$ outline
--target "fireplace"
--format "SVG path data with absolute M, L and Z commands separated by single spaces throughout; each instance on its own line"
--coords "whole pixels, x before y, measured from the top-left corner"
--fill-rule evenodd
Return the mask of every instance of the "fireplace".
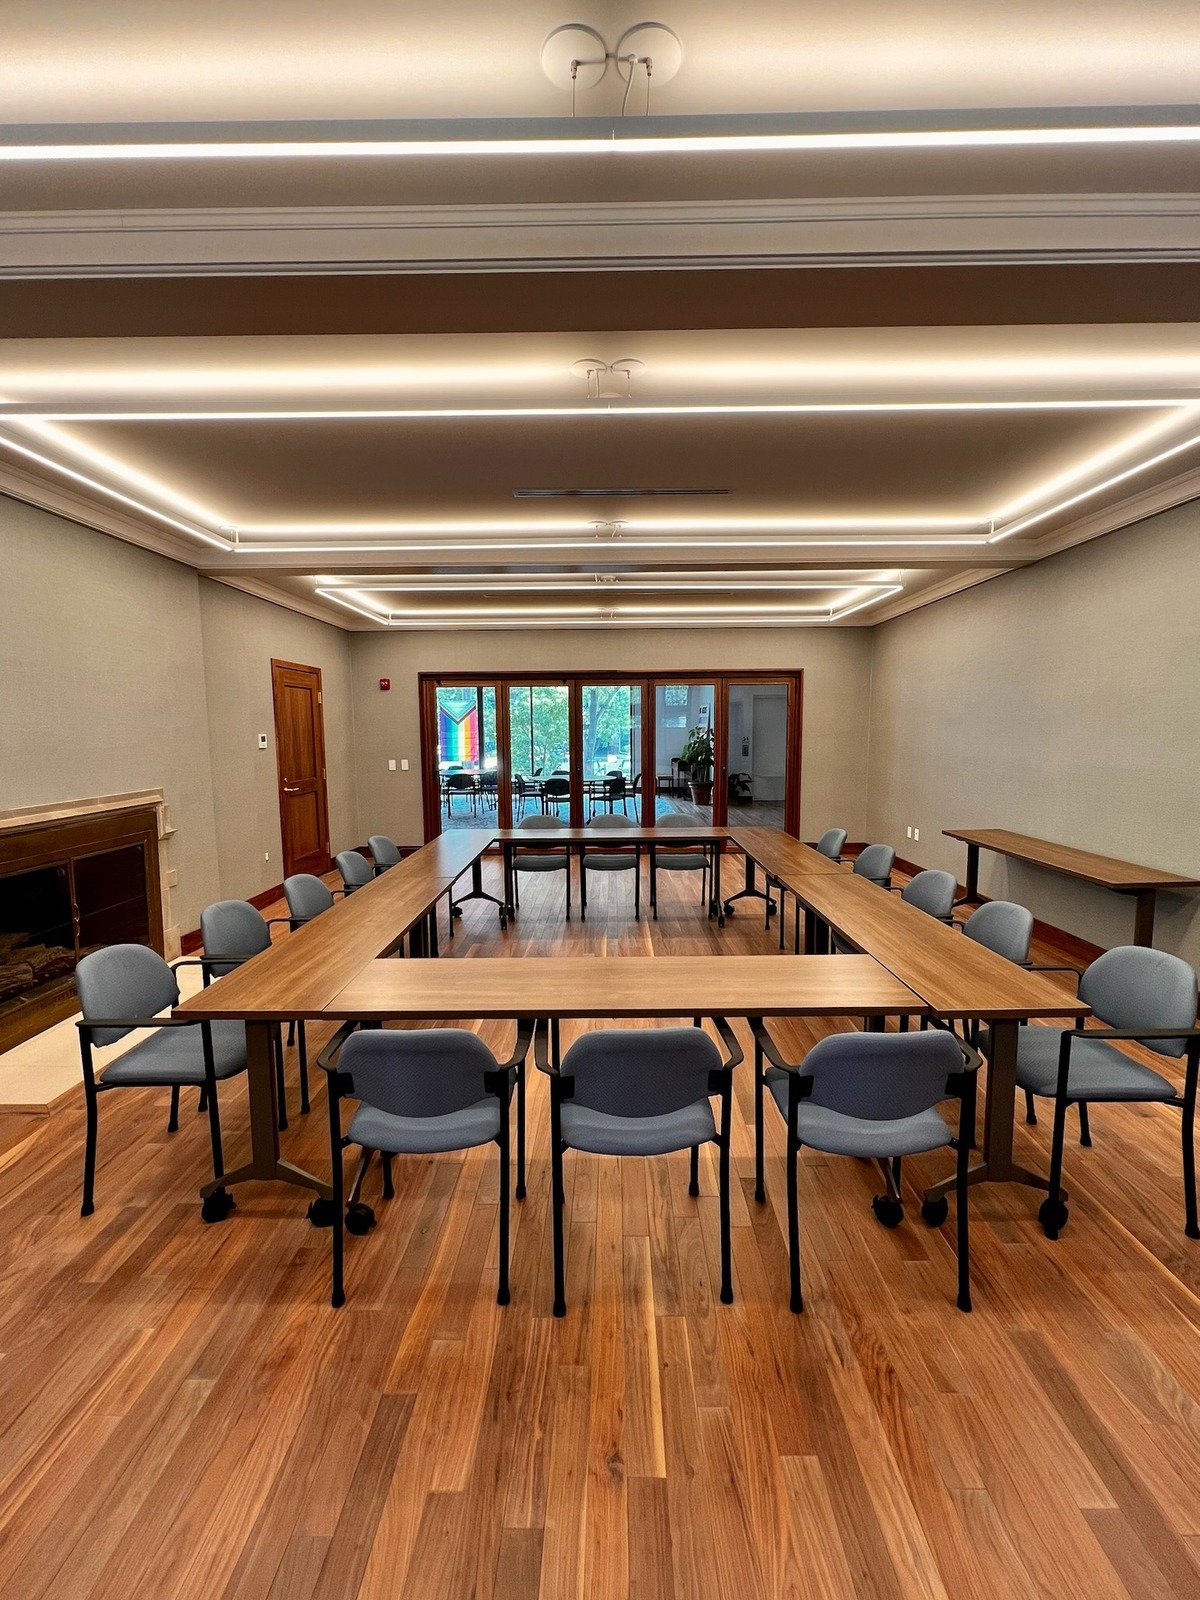
M 160 844 L 167 833 L 161 800 L 153 796 L 126 796 L 34 813 L 10 813 L 0 820 L 0 1052 L 79 1009 L 72 975 L 78 960 L 91 951 L 113 943 L 141 943 L 164 953 L 164 915 L 160 868 Z

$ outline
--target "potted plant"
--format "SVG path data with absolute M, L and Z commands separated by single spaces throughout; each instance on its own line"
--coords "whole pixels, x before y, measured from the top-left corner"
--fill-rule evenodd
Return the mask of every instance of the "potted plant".
M 697 726 L 690 730 L 679 759 L 681 764 L 688 772 L 691 797 L 695 804 L 705 806 L 712 804 L 714 749 L 712 728 Z

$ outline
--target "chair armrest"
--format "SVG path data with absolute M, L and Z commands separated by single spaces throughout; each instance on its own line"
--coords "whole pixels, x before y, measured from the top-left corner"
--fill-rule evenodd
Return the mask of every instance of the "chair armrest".
M 92 1018 L 78 1020 L 75 1025 L 81 1033 L 87 1033 L 95 1029 L 117 1027 L 129 1029 L 151 1029 L 209 1025 L 213 1019 L 205 1016 L 173 1017 L 152 1016 L 145 1017 Z
M 1066 1032 L 1072 1037 L 1078 1036 L 1093 1039 L 1097 1038 L 1135 1042 L 1157 1039 L 1193 1039 L 1200 1038 L 1200 1027 L 1155 1029 L 1126 1029 L 1088 1028 L 1082 1023 Z
M 1023 969 L 1032 972 L 1039 972 L 1048 973 L 1057 972 L 1067 974 L 1074 977 L 1076 982 L 1076 990 L 1082 975 L 1081 970 L 1070 966 L 1046 964 L 1022 963 Z
M 290 927 L 294 922 L 298 921 L 311 920 L 288 917 L 278 917 L 264 920 L 269 928 L 277 925 Z
M 552 1078 L 558 1078 L 560 1074 L 557 1065 L 551 1062 L 549 1055 L 549 1023 L 543 1018 L 539 1024 L 535 1024 L 534 1042 L 535 1046 L 535 1062 L 538 1070 Z
M 717 1016 L 711 1019 L 721 1038 L 726 1050 L 726 1057 L 720 1070 L 723 1072 L 730 1071 L 744 1061 L 744 1053 L 727 1019 L 723 1017 Z
M 755 1041 L 772 1066 L 783 1071 L 798 1074 L 803 1073 L 803 1062 L 788 1062 L 782 1055 L 777 1045 L 768 1031 L 762 1017 L 753 1017 L 748 1019 Z
M 353 1021 L 346 1021 L 337 1031 L 317 1057 L 317 1065 L 327 1073 L 332 1075 L 337 1072 L 337 1059 L 345 1042 L 359 1025 Z
M 498 1070 L 505 1073 L 524 1064 L 531 1044 L 537 1031 L 537 1020 L 525 1017 L 518 1022 L 517 1035 L 512 1054 L 507 1060 L 498 1064 Z

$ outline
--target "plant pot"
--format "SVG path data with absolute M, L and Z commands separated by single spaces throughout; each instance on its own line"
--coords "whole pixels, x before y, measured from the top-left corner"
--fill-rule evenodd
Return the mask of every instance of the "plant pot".
M 693 781 L 688 784 L 693 803 L 702 806 L 709 806 L 712 802 L 713 786 L 711 782 L 699 783 Z

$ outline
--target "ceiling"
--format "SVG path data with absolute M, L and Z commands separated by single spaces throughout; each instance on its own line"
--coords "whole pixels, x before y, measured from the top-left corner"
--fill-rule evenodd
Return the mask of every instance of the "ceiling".
M 185 561 L 216 577 L 349 628 L 868 625 L 1194 496 L 1200 485 L 1200 212 L 1194 140 L 1143 141 L 1147 124 L 1200 125 L 1185 103 L 1200 66 L 1200 16 L 1194 5 L 957 4 L 808 6 L 671 4 L 659 14 L 684 44 L 679 75 L 653 89 L 650 116 L 621 121 L 618 70 L 578 97 L 583 124 L 539 68 L 542 39 L 561 22 L 586 21 L 612 43 L 642 14 L 631 7 L 457 6 L 450 36 L 441 9 L 351 1 L 332 30 L 325 5 L 81 5 L 9 0 L 0 92 L 10 122 L 0 142 L 0 487 Z M 761 133 L 766 112 L 810 117 L 802 128 L 924 128 L 948 110 L 955 135 L 945 147 L 754 148 L 487 154 L 192 157 L 3 159 L 6 144 L 181 140 L 185 132 L 90 127 L 188 120 L 188 143 L 227 137 L 232 119 L 303 119 L 305 138 L 346 139 L 351 117 L 446 120 L 391 125 L 409 137 L 559 138 L 602 127 L 639 136 Z M 961 128 L 1055 125 L 1121 127 L 1117 143 L 973 146 Z

